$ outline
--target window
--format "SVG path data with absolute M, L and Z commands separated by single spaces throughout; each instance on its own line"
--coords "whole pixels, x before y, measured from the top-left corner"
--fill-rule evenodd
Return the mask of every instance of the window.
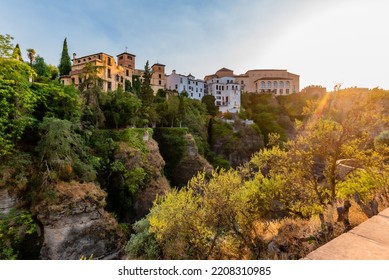
M 286 94 L 289 94 L 289 89 L 286 89 Z
M 178 90 L 178 84 L 176 84 L 175 87 L 176 90 Z
M 159 81 L 159 85 L 163 84 L 162 83 L 160 79 Z
M 109 69 L 108 68 L 107 73 L 108 78 L 111 78 L 111 69 Z
M 181 77 L 180 79 L 180 83 L 183 83 L 183 79 Z
M 121 75 L 121 83 L 125 82 L 124 81 L 124 79 Z
M 243 79 L 241 82 L 242 86 L 244 83 Z
M 112 83 L 110 82 L 109 81 L 107 87 L 108 91 L 111 91 L 112 89 Z
M 108 57 L 108 65 L 111 65 L 111 59 L 112 58 Z
M 280 89 L 279 92 L 281 94 L 283 94 L 283 89 Z
M 159 78 L 160 80 L 162 76 L 160 75 L 162 74 L 159 74 Z
M 126 76 L 129 76 L 129 70 L 126 69 Z
M 226 86 L 226 90 L 228 90 L 228 86 Z
M 121 60 L 124 58 L 123 55 L 118 58 Z
M 273 86 L 276 90 L 278 87 L 278 82 L 276 81 L 273 82 Z
M 158 70 L 161 70 L 161 67 L 158 67 Z
M 218 90 L 219 89 L 217 84 L 216 86 L 216 90 Z
M 288 80 L 286 83 L 286 88 L 290 88 L 290 82 Z
M 264 89 L 265 87 L 265 82 L 263 80 L 261 83 L 261 89 Z
M 198 92 L 198 88 L 196 88 L 196 92 Z
M 196 85 L 198 85 L 198 82 L 196 80 Z
M 117 73 L 116 77 L 116 81 L 119 81 L 119 75 Z
M 269 80 L 267 83 L 267 88 L 271 88 L 272 86 L 272 84 Z
M 280 88 L 284 88 L 284 82 L 282 80 L 280 83 Z M 282 91 L 281 90 L 281 92 L 282 92 Z

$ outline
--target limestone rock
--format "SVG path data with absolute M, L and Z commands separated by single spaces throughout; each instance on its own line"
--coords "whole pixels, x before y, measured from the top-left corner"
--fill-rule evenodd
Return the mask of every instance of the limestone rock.
M 54 194 L 42 200 L 36 207 L 37 217 L 43 226 L 44 236 L 44 242 L 41 251 L 41 259 L 50 259 L 65 260 L 85 258 L 104 259 L 112 259 L 119 258 L 121 250 L 125 241 L 124 236 L 119 228 L 115 219 L 104 210 L 106 193 L 93 183 L 85 183 L 71 182 L 69 183 L 61 182 L 51 186 L 49 193 Z

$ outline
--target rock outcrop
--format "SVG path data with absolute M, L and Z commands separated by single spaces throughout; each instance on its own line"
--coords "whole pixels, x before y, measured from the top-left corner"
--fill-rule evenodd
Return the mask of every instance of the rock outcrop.
M 186 185 L 188 181 L 198 173 L 198 172 L 203 171 L 210 173 L 212 172 L 212 166 L 204 157 L 199 154 L 197 146 L 194 138 L 191 134 L 187 134 L 183 137 L 185 137 L 185 142 L 187 143 L 187 147 L 182 158 L 172 171 L 172 176 L 176 185 L 176 186 L 180 187 Z
M 145 147 L 144 151 L 132 147 L 126 142 L 119 142 L 119 147 L 115 154 L 115 160 L 122 162 L 127 170 L 132 170 L 136 168 L 141 168 L 147 171 L 149 178 L 146 186 L 138 191 L 135 196 L 134 205 L 135 215 L 130 219 L 135 221 L 140 219 L 149 213 L 150 208 L 152 207 L 153 203 L 157 196 L 162 196 L 171 191 L 169 183 L 163 173 L 165 162 L 160 153 L 158 143 L 147 134 L 146 132 L 143 138 Z
M 84 258 L 103 259 L 120 259 L 121 251 L 125 242 L 124 235 L 119 228 L 115 219 L 104 210 L 106 193 L 93 183 L 61 182 L 50 187 L 45 198 L 35 207 L 38 219 L 43 225 L 44 237 L 44 241 L 41 251 L 41 259 L 46 259 L 67 260 Z
M 4 188 L 5 189 L 0 189 L 0 214 L 8 214 L 11 209 L 16 207 L 17 203 L 17 197 L 9 193 L 8 189 Z

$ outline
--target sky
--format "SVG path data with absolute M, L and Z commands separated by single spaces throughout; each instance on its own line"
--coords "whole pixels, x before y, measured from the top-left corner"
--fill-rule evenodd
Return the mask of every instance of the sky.
M 49 64 L 58 65 L 65 36 L 67 39 L 70 57 L 74 52 L 79 57 L 100 52 L 104 52 L 114 56 L 127 50 L 136 56 L 136 68 L 143 69 L 147 59 L 151 64 L 159 62 L 166 65 L 166 75 L 175 70 L 181 74 L 191 74 L 201 79 L 223 67 L 234 70 L 234 74 L 242 74 L 251 69 L 285 69 L 292 73 L 300 75 L 300 89 L 309 85 L 321 85 L 332 91 L 335 84 L 341 83 L 343 88 L 356 86 L 360 87 L 389 89 L 389 1 L 385 0 L 205 0 L 72 0 L 63 1 L 48 0 L 2 0 L 0 4 L 0 34 L 9 34 L 14 37 L 14 44 L 19 43 L 25 60 L 27 60 L 26 48 L 33 48 Z

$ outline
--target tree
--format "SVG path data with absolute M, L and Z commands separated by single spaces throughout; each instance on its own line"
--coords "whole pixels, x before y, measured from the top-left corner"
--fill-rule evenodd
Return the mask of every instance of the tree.
M 8 58 L 11 56 L 11 52 L 13 48 L 12 40 L 14 39 L 14 38 L 8 34 L 4 35 L 1 35 L 0 33 L 0 58 Z
M 47 65 L 44 60 L 44 58 L 38 55 L 37 55 L 32 65 L 32 66 L 40 78 L 41 77 L 47 77 L 47 79 L 50 75 L 50 73 Z
M 154 97 L 154 93 L 151 87 L 151 82 L 152 72 L 149 66 L 148 60 L 145 65 L 144 71 L 142 76 L 142 80 L 139 91 L 134 91 L 142 102 L 141 114 L 142 121 L 141 125 L 145 125 L 150 124 L 154 125 L 158 119 L 158 114 L 156 113 L 156 109 L 153 105 Z M 136 90 L 137 86 L 136 80 L 134 83 L 134 89 Z
M 211 179 L 207 180 L 204 173 L 200 173 L 189 182 L 188 186 L 179 191 L 175 190 L 162 199 L 152 208 L 148 219 L 150 223 L 150 232 L 154 234 L 162 253 L 164 259 L 211 259 L 234 258 L 239 259 L 243 257 L 258 258 L 263 246 L 263 241 L 260 235 L 261 211 L 259 211 L 257 202 L 258 190 L 256 184 L 246 184 L 238 172 L 234 170 L 214 172 Z
M 27 53 L 30 63 L 30 65 L 31 67 L 35 59 L 36 51 L 34 49 L 30 48 L 28 50 L 27 48 Z
M 41 159 L 41 164 L 47 175 L 50 179 L 54 179 L 68 180 L 76 178 L 83 181 L 93 181 L 96 177 L 95 171 L 92 166 L 87 163 L 84 157 L 84 150 L 85 148 L 81 136 L 75 130 L 76 128 L 74 124 L 67 120 L 62 120 L 55 118 L 44 118 L 42 122 L 39 124 L 39 128 L 41 135 L 41 139 L 38 144 L 37 149 Z
M 204 95 L 204 96 L 201 101 L 203 103 L 206 105 L 208 113 L 212 116 L 216 116 L 218 114 L 219 110 L 218 106 L 215 105 L 215 97 L 211 95 Z
M 19 45 L 20 44 L 16 44 L 16 45 L 13 51 L 12 56 L 14 58 L 23 62 L 23 60 L 21 52 Z
M 118 90 L 109 92 L 105 94 L 100 95 L 101 110 L 103 111 L 106 120 L 105 125 L 106 128 L 124 128 L 128 126 L 135 126 L 141 106 L 141 101 L 134 96 L 134 95 L 124 91 L 120 87 Z
M 0 76 L 0 157 L 11 152 L 12 149 L 20 139 L 24 132 L 25 128 L 31 124 L 32 120 L 31 116 L 38 97 L 35 92 L 32 91 L 30 85 L 29 78 L 37 74 L 26 64 L 14 59 L 0 59 L 0 69 L 2 69 L 2 73 Z
M 103 112 L 100 107 L 100 96 L 102 92 L 101 90 L 103 81 L 98 75 L 99 71 L 104 67 L 95 65 L 87 62 L 83 72 L 79 76 L 80 83 L 79 85 L 79 89 L 83 98 L 84 102 L 82 110 L 83 112 L 83 121 L 87 124 L 92 124 L 96 128 L 102 127 L 105 121 L 105 117 Z
M 59 75 L 61 76 L 65 75 L 69 75 L 69 74 L 71 70 L 71 60 L 68 52 L 67 39 L 68 38 L 65 38 L 63 44 L 63 49 L 62 51 L 60 63 L 58 67 L 59 71 Z

